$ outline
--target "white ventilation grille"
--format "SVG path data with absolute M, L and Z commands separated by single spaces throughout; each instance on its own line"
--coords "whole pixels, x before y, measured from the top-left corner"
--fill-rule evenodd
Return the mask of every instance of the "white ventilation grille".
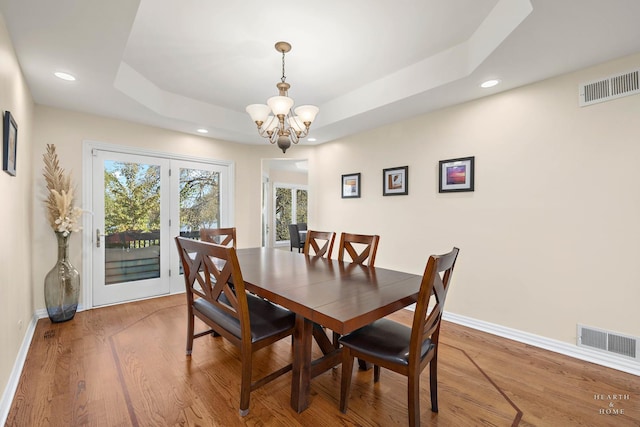
M 640 93 L 640 70 L 634 70 L 634 71 L 605 78 L 598 80 L 579 85 L 579 105 L 582 107 L 623 97 Z
M 627 336 L 612 332 L 585 326 L 578 324 L 578 333 L 577 342 L 578 346 L 587 347 L 604 351 L 631 358 L 640 362 L 640 355 L 637 350 L 639 338 Z

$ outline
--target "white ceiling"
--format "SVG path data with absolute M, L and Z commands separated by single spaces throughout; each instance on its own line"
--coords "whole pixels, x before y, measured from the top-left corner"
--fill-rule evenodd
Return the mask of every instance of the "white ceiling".
M 309 135 L 321 143 L 450 105 L 496 93 L 640 51 L 640 0 L 361 0 L 285 1 L 143 0 L 0 0 L 0 8 L 35 103 L 127 120 L 193 134 L 201 127 L 209 129 L 208 137 L 250 144 L 264 144 L 243 108 L 250 103 L 263 103 L 277 92 L 275 85 L 281 78 L 281 55 L 272 47 L 279 39 L 292 43 L 292 51 L 286 55 L 286 75 L 295 104 L 317 104 L 321 109 Z M 489 78 L 499 78 L 503 82 L 493 89 L 482 89 L 477 85 Z M 54 78 L 54 71 L 66 71 L 78 77 L 73 83 Z

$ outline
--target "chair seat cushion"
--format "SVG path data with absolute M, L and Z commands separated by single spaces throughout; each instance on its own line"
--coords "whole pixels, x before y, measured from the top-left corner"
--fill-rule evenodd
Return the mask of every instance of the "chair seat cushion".
M 249 311 L 252 343 L 280 333 L 292 328 L 295 323 L 295 314 L 281 307 L 254 295 L 247 293 L 247 299 Z M 197 298 L 193 304 L 193 308 L 203 314 L 224 329 L 228 331 L 238 338 L 241 338 L 241 332 L 239 320 L 223 311 L 218 308 L 203 298 Z M 226 297 L 222 293 L 220 300 L 228 304 Z
M 408 365 L 409 350 L 411 333 L 411 328 L 387 319 L 381 319 L 340 338 L 339 342 L 344 346 L 362 353 L 364 360 L 369 355 L 397 364 Z M 421 357 L 423 358 L 433 346 L 430 339 L 423 341 Z

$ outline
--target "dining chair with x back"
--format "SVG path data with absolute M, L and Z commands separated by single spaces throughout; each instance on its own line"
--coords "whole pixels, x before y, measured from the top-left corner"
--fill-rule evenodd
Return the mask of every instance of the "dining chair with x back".
M 354 263 L 362 265 L 374 266 L 379 241 L 380 237 L 377 235 L 367 235 L 347 233 L 343 232 L 340 238 L 338 253 L 338 260 L 341 261 Z
M 304 248 L 304 254 L 316 257 L 320 257 L 331 258 L 331 256 L 336 234 L 335 232 L 326 232 L 314 230 L 308 230 Z
M 368 235 L 348 233 L 342 232 L 340 239 L 338 251 L 338 260 L 341 261 L 370 267 L 374 267 L 378 244 L 380 239 L 379 235 Z M 340 335 L 333 331 L 333 343 L 335 347 L 339 346 L 339 342 Z M 370 366 L 366 364 L 363 360 L 359 359 L 359 364 L 362 369 L 369 369 Z
M 175 239 L 183 268 L 186 289 L 188 320 L 186 353 L 191 356 L 194 339 L 210 334 L 220 335 L 240 349 L 241 370 L 240 415 L 245 416 L 249 411 L 249 401 L 251 392 L 291 370 L 291 363 L 255 381 L 252 381 L 252 355 L 258 350 L 293 334 L 295 323 L 295 314 L 275 304 L 247 292 L 238 260 L 235 248 L 179 237 Z M 194 316 L 200 318 L 211 330 L 194 333 Z
M 230 227 L 228 228 L 206 228 L 200 229 L 200 240 L 207 242 L 221 245 L 226 246 L 231 246 L 236 248 L 236 227 Z
M 433 412 L 438 412 L 437 388 L 437 364 L 440 329 L 444 305 L 459 250 L 455 246 L 450 253 L 442 255 L 433 255 L 429 257 L 420 288 L 411 328 L 388 319 L 383 318 L 341 337 L 339 342 L 342 346 L 342 370 L 340 408 L 344 414 L 347 410 L 347 403 L 351 380 L 354 356 L 374 363 L 374 382 L 380 381 L 380 367 L 388 369 L 408 377 L 408 394 L 409 426 L 420 426 L 420 409 L 419 394 L 421 373 L 429 364 L 430 370 L 430 384 L 431 408 Z M 429 306 L 433 295 L 435 303 Z

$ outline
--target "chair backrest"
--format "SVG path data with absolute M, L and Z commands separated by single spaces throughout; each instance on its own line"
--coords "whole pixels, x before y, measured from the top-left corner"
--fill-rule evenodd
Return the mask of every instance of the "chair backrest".
M 322 257 L 331 258 L 332 251 L 336 234 L 335 232 L 327 232 L 312 230 L 308 230 L 304 248 L 304 254 L 316 257 Z
M 378 243 L 379 243 L 379 235 L 365 235 L 346 233 L 342 232 L 339 245 L 338 261 L 348 261 L 345 257 L 345 253 L 348 255 L 352 263 L 371 266 L 372 268 L 374 266 Z
M 290 240 L 292 247 L 296 247 L 297 248 L 301 246 L 299 231 L 298 226 L 297 224 L 289 224 L 288 227 L 290 236 Z
M 244 283 L 236 253 L 235 248 L 210 243 L 181 237 L 175 238 L 183 268 L 188 302 L 191 307 L 195 298 L 203 298 L 212 305 L 239 321 L 241 332 L 241 340 L 245 342 L 251 342 L 251 335 L 247 297 L 245 290 Z
M 303 231 L 307 230 L 307 223 L 297 223 L 298 231 Z
M 410 363 L 420 364 L 421 350 L 425 341 L 430 340 L 436 352 L 438 347 L 439 333 L 445 300 L 458 254 L 460 249 L 454 247 L 451 252 L 441 255 L 433 255 L 429 257 L 422 280 L 413 320 L 409 353 Z M 432 294 L 436 304 L 429 308 Z
M 212 243 L 224 246 L 231 246 L 236 249 L 236 227 L 231 227 L 229 228 L 206 228 L 200 229 L 200 240 L 206 242 Z

